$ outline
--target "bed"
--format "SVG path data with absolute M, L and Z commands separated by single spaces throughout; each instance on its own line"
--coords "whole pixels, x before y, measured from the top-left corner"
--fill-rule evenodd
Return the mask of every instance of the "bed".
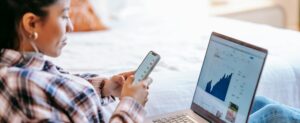
M 152 18 L 148 16 L 133 16 L 125 18 L 121 21 L 112 22 L 110 30 L 106 31 L 75 33 L 68 34 L 68 44 L 65 48 L 61 57 L 55 59 L 51 58 L 55 63 L 74 73 L 83 73 L 88 72 L 93 73 L 97 73 L 104 76 L 109 76 L 116 73 L 136 69 L 143 58 L 149 50 L 153 50 L 161 54 L 162 59 L 154 71 L 151 75 L 154 81 L 150 88 L 149 100 L 146 106 L 147 116 L 151 116 L 182 109 L 190 107 L 194 91 L 210 35 L 212 30 L 268 49 L 269 53 L 257 93 L 257 95 L 263 95 L 279 101 L 288 105 L 300 108 L 300 33 L 283 29 L 274 28 L 269 26 L 250 23 L 222 18 L 212 17 L 206 18 L 199 21 L 183 20 L 175 20 L 171 18 Z M 105 107 L 105 119 L 107 120 L 117 103 L 114 103 Z

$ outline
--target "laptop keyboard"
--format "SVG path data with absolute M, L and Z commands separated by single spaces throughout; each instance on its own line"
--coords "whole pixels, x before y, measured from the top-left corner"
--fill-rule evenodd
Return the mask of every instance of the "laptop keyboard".
M 153 120 L 153 123 L 196 123 L 195 120 L 190 117 L 190 116 L 184 114 L 182 115 L 177 115 L 164 118 L 156 119 L 158 120 Z

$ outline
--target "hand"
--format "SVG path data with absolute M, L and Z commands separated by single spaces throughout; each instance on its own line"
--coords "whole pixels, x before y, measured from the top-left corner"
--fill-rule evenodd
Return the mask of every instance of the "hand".
M 123 86 L 121 94 L 121 97 L 127 97 L 125 96 L 131 97 L 137 101 L 139 103 L 144 106 L 147 101 L 148 101 L 147 96 L 148 98 L 148 85 L 146 81 L 147 81 L 147 79 L 136 84 L 133 84 L 134 77 L 132 76 L 134 75 L 130 76 L 126 79 L 126 80 Z
M 111 96 L 120 97 L 123 85 L 126 79 L 130 76 L 134 74 L 134 71 L 129 71 L 131 72 L 126 72 L 116 75 L 115 75 L 110 78 L 111 79 L 105 80 L 105 84 L 103 88 L 103 96 Z

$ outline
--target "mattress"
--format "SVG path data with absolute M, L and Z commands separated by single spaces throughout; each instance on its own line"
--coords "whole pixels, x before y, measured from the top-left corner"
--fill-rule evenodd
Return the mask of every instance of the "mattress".
M 300 87 L 300 56 L 299 52 L 300 42 L 300 33 L 292 31 L 256 24 L 215 17 L 207 18 L 203 21 L 180 20 L 178 21 L 168 18 L 154 18 L 142 16 L 140 17 L 134 17 L 115 22 L 111 24 L 111 29 L 107 31 L 90 32 L 80 33 L 72 33 L 68 34 L 68 44 L 63 51 L 63 54 L 58 58 L 49 58 L 57 64 L 70 71 L 76 73 L 86 73 L 84 72 L 97 73 L 106 76 L 129 70 L 135 70 L 141 62 L 143 58 L 149 50 L 153 50 L 157 52 L 161 55 L 161 61 L 150 76 L 155 80 L 150 88 L 149 102 L 146 105 L 147 116 L 151 116 L 182 109 L 189 108 L 191 104 L 194 91 L 203 60 L 205 52 L 211 32 L 214 31 L 228 35 L 242 40 L 269 49 L 269 54 L 262 76 L 257 94 L 269 97 L 285 104 L 297 107 L 300 107 L 299 91 Z M 114 103 L 104 108 L 105 118 L 107 120 L 117 103 Z

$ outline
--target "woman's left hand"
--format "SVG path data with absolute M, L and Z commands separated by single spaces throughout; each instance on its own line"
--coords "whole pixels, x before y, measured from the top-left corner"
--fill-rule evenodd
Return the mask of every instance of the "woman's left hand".
M 103 86 L 103 92 L 104 96 L 111 96 L 120 97 L 123 85 L 125 81 L 129 76 L 134 75 L 134 72 L 136 71 L 128 71 L 130 72 L 126 72 L 115 75 L 110 78 L 111 79 L 105 80 L 104 88 Z

